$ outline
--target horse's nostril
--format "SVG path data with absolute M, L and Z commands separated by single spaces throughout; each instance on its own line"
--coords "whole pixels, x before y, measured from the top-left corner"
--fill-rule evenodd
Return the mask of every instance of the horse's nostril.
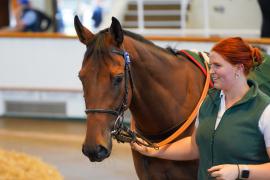
M 95 149 L 92 149 L 92 151 L 88 148 L 86 147 L 88 146 L 83 145 L 82 148 L 82 153 L 90 159 L 90 161 L 98 161 L 98 162 L 103 160 L 104 158 L 108 157 L 110 153 L 109 152 L 106 148 L 101 145 L 97 145 Z
M 97 148 L 97 156 L 99 157 L 103 157 L 103 158 L 108 156 L 109 154 L 108 150 L 104 147 L 100 145 L 98 145 Z
M 82 153 L 86 156 L 88 157 L 88 153 L 84 145 L 82 147 Z

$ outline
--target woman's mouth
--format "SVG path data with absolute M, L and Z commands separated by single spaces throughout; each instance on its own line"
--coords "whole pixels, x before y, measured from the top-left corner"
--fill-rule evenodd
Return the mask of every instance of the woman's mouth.
M 212 80 L 215 81 L 219 79 L 217 77 L 213 77 L 212 75 Z

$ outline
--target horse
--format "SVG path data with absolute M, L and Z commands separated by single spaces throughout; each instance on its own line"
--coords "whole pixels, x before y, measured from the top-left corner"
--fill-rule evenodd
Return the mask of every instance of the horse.
M 81 24 L 79 19 L 76 15 L 73 22 L 79 39 L 86 47 L 86 51 L 83 59 L 82 66 L 79 72 L 79 77 L 82 83 L 83 90 L 87 115 L 86 119 L 87 125 L 85 138 L 82 148 L 83 154 L 88 157 L 91 162 L 99 162 L 109 157 L 112 149 L 112 138 L 115 126 L 119 123 L 119 115 L 129 108 L 135 125 L 135 131 L 152 142 L 158 142 L 163 139 L 168 137 L 180 127 L 181 127 L 197 105 L 204 87 L 206 78 L 203 72 L 183 54 L 177 55 L 169 50 L 160 47 L 139 35 L 123 29 L 117 18 L 112 17 L 111 26 L 95 34 Z M 138 178 L 143 180 L 150 179 L 160 180 L 167 179 L 197 179 L 198 160 L 184 161 L 174 161 L 144 156 L 137 152 L 132 150 L 133 161 Z M 194 120 L 191 124 L 177 139 L 190 136 L 194 128 Z

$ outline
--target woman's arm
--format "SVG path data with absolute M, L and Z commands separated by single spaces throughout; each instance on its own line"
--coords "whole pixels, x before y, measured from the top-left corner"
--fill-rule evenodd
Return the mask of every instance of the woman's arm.
M 250 174 L 249 179 L 252 180 L 269 180 L 270 178 L 270 162 L 268 163 L 266 163 L 258 165 L 248 165 L 249 171 L 250 169 Z M 267 151 L 269 158 L 270 160 L 270 147 L 266 149 L 268 150 Z
M 154 157 L 171 160 L 190 160 L 197 159 L 199 156 L 198 148 L 195 140 L 196 132 L 196 128 L 193 132 L 192 136 L 187 137 L 179 140 L 170 144 L 168 144 L 159 148 L 158 150 L 133 143 L 131 145 L 132 149 L 136 150 L 142 154 L 148 156 Z

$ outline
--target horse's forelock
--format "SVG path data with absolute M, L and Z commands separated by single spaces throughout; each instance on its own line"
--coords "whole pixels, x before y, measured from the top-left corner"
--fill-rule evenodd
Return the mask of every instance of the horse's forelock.
M 104 29 L 106 30 L 101 31 L 97 34 L 94 37 L 87 45 L 87 49 L 84 57 L 84 61 L 83 64 L 90 58 L 88 57 L 92 57 L 93 60 L 97 60 L 106 59 L 106 57 L 110 57 L 111 56 L 109 47 L 107 47 L 105 37 L 105 32 L 108 30 Z

